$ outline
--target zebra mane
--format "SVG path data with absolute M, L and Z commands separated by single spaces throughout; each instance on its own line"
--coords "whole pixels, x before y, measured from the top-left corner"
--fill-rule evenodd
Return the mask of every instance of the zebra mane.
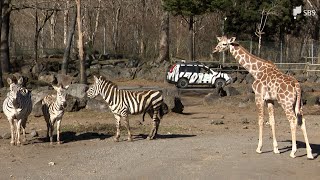
M 106 79 L 105 77 L 101 76 L 98 78 L 108 84 L 110 84 L 116 88 L 118 88 L 117 84 L 115 84 L 115 83 L 111 81 Z

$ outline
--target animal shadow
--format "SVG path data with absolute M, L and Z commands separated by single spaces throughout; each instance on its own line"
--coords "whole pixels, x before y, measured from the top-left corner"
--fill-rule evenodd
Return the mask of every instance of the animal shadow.
M 312 144 L 310 143 L 311 148 L 312 150 L 312 154 L 315 155 L 314 158 L 315 160 L 320 154 L 320 144 Z M 305 142 L 300 141 L 296 141 L 297 145 L 297 149 L 305 149 L 306 147 L 306 146 Z M 285 150 L 280 153 L 283 153 L 289 151 L 291 151 L 292 147 L 293 146 L 288 146 L 286 147 L 278 150 Z M 291 143 L 293 141 L 289 140 L 285 140 L 287 141 L 281 141 L 283 142 L 287 142 Z M 302 157 L 307 155 L 305 153 L 304 155 L 298 156 L 296 157 Z
M 185 138 L 197 136 L 195 135 L 179 134 L 168 134 L 162 135 L 158 134 L 155 138 L 156 139 L 164 139 L 179 138 Z M 134 140 L 142 140 L 147 138 L 149 136 L 146 134 L 139 134 L 135 136 L 134 135 Z
M 100 133 L 94 132 L 89 132 L 79 133 L 81 134 L 71 131 L 65 131 L 67 132 L 62 132 L 60 135 L 60 141 L 61 139 L 63 143 L 68 143 L 78 141 L 89 140 L 94 139 L 98 139 L 103 140 L 112 137 L 112 135 Z M 37 139 L 43 142 L 49 142 L 49 139 L 46 137 L 42 137 L 40 138 Z M 53 141 L 56 142 L 57 135 L 53 135 Z

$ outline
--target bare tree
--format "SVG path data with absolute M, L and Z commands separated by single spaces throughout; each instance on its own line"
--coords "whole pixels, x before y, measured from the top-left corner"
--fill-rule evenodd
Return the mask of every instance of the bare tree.
M 262 9 L 261 14 L 260 23 L 258 23 L 255 34 L 259 39 L 258 46 L 258 56 L 260 56 L 261 51 L 262 35 L 264 34 L 264 30 L 267 20 L 268 16 L 271 15 L 277 15 L 276 10 L 277 5 L 273 3 L 271 7 L 266 9 Z
M 85 64 L 84 54 L 83 39 L 82 23 L 81 18 L 81 0 L 75 0 L 77 8 L 77 16 L 78 34 L 78 48 L 79 52 L 80 70 L 80 83 L 85 84 L 87 83 L 86 71 Z
M 71 21 L 71 23 L 69 27 L 69 32 L 66 47 L 64 53 L 62 64 L 62 69 L 61 67 L 62 73 L 63 74 L 67 74 L 69 61 L 70 52 L 71 48 L 72 42 L 73 39 L 76 26 L 77 18 L 77 12 L 75 11 L 73 11 L 73 17 Z
M 64 29 L 63 27 L 63 39 L 64 45 L 67 45 L 67 41 L 68 25 L 69 9 L 70 0 L 66 0 L 65 8 L 64 10 L 63 25 Z
M 2 88 L 4 86 L 2 76 L 2 63 L 0 63 L 0 88 Z M 0 14 L 2 14 L 2 10 L 4 2 L 4 0 L 0 0 Z M 0 35 L 1 37 L 2 22 L 2 16 L 0 16 Z
M 43 22 L 40 22 L 39 18 L 39 13 L 38 4 L 36 1 L 35 10 L 35 27 L 34 44 L 34 53 L 35 63 L 39 62 L 38 61 L 38 42 L 40 33 L 44 27 L 47 22 L 51 17 L 54 13 L 55 12 L 51 9 L 52 10 L 43 10 L 44 17 L 42 21 Z M 40 23 L 39 25 L 39 21 Z
M 10 63 L 9 44 L 9 38 L 10 24 L 10 20 L 11 10 L 12 10 L 10 6 L 11 0 L 2 0 L 2 9 L 1 32 L 1 43 L 0 47 L 1 55 L 1 64 L 2 72 L 6 73 L 10 72 Z
M 163 11 L 162 18 L 161 17 L 160 35 L 159 55 L 159 56 L 157 61 L 159 62 L 168 61 L 169 59 L 169 12 L 165 11 Z

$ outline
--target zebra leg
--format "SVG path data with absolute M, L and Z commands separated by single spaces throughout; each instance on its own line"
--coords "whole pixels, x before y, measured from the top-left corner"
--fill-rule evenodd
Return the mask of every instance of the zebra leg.
M 132 141 L 132 136 L 130 130 L 129 121 L 127 116 L 123 118 L 125 119 L 124 120 L 125 126 L 128 132 L 128 141 Z
M 15 132 L 14 134 L 15 130 L 14 122 L 13 121 L 15 120 L 11 119 L 8 119 L 8 120 L 10 124 L 11 135 L 11 139 L 10 144 L 13 145 L 15 144 Z
M 26 134 L 25 130 L 26 126 L 26 121 L 28 120 L 24 119 L 23 120 L 21 124 L 23 136 L 23 142 L 26 142 Z
M 49 131 L 50 145 L 54 144 L 53 143 L 53 134 L 54 124 L 50 123 L 49 126 Z
M 157 131 L 159 124 L 160 121 L 157 116 L 158 112 L 158 110 L 154 110 L 153 117 L 153 125 L 151 130 L 147 138 L 147 139 L 151 140 L 154 139 L 157 133 Z
M 21 145 L 20 138 L 20 132 L 21 124 L 21 120 L 17 120 L 16 123 L 16 129 L 17 127 L 16 132 L 16 145 Z
M 61 144 L 60 137 L 60 131 L 61 119 L 60 119 L 58 120 L 57 121 L 57 144 Z
M 120 123 L 121 117 L 120 116 L 115 114 L 114 116 L 116 119 L 116 125 L 117 131 L 115 136 L 114 141 L 117 142 L 119 141 L 120 133 Z

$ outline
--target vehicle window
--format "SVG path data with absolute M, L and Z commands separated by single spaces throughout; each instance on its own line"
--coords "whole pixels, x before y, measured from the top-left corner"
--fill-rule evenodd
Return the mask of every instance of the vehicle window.
M 197 69 L 199 69 L 194 66 L 180 66 L 180 72 L 197 72 L 197 70 Z
M 200 73 L 211 73 L 208 71 L 210 70 L 204 67 L 200 67 Z

